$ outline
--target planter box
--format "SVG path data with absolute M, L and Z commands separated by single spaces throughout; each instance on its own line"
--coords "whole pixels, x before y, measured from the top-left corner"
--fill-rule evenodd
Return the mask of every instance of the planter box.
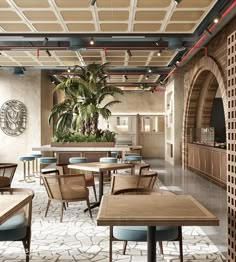
M 52 142 L 51 145 L 53 147 L 113 147 L 115 146 L 115 142 Z

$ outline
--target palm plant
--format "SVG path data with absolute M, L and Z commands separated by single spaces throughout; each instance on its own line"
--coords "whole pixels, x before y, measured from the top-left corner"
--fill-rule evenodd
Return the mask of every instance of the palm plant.
M 106 80 L 108 76 L 104 74 L 104 70 L 107 64 L 91 64 L 86 67 L 75 66 L 75 68 L 73 77 L 61 77 L 61 82 L 54 88 L 54 92 L 61 89 L 65 95 L 65 100 L 59 104 L 55 104 L 51 110 L 49 117 L 49 124 L 54 117 L 55 121 L 55 126 L 56 132 L 64 132 L 68 131 L 75 132 L 79 132 L 86 135 L 99 135 L 98 125 L 98 121 L 100 114 L 104 119 L 108 119 L 112 112 L 108 109 L 114 104 L 121 102 L 115 99 L 104 104 L 104 99 L 108 96 L 114 97 L 115 94 L 123 94 L 122 90 L 113 86 L 108 86 Z

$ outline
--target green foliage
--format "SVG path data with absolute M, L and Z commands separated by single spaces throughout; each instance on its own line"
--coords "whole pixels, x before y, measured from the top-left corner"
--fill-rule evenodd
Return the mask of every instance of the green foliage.
M 115 133 L 109 130 L 104 130 L 98 129 L 97 133 L 94 136 L 93 134 L 89 135 L 85 135 L 78 132 L 69 131 L 69 130 L 62 132 L 60 132 L 56 131 L 54 136 L 52 139 L 53 142 L 115 142 Z
M 106 81 L 107 77 L 104 73 L 107 64 L 102 64 L 102 65 L 93 63 L 85 67 L 75 66 L 73 73 L 73 77 L 69 76 L 68 77 L 62 76 L 61 81 L 54 89 L 54 93 L 60 90 L 64 93 L 66 99 L 62 102 L 54 105 L 49 116 L 49 124 L 54 120 L 56 134 L 62 133 L 63 135 L 68 132 L 77 133 L 91 137 L 97 137 L 99 116 L 101 116 L 105 119 L 108 119 L 111 114 L 110 107 L 115 104 L 121 102 L 114 99 L 104 104 L 104 99 L 109 96 L 114 98 L 114 94 L 123 94 L 123 91 L 119 88 L 107 85 Z M 106 133 L 107 139 L 111 139 Z

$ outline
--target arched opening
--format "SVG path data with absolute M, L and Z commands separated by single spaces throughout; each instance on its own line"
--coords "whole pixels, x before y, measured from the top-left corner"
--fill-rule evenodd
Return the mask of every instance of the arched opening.
M 199 70 L 195 74 L 192 80 L 188 94 L 187 105 L 185 109 L 185 126 L 184 130 L 186 143 L 185 146 L 185 166 L 197 173 L 203 175 L 225 187 L 226 184 L 226 150 L 217 151 L 217 148 L 224 149 L 226 148 L 226 123 L 225 119 L 227 115 L 225 111 L 225 92 L 224 85 L 222 86 L 223 81 L 220 74 L 217 75 L 209 66 L 201 66 Z
M 214 146 L 216 146 L 220 143 L 226 143 L 226 134 L 225 123 L 224 110 L 223 106 L 222 97 L 217 80 L 213 73 L 208 70 L 205 70 L 200 73 L 195 82 L 193 86 L 193 94 L 191 101 L 192 105 L 191 109 L 192 113 L 190 114 L 191 118 L 191 128 L 192 126 L 190 140 L 194 139 L 193 140 L 198 143 L 208 144 L 208 141 L 202 137 L 202 129 L 213 128 L 214 136 L 210 142 L 209 140 L 209 145 L 213 145 L 212 142 L 214 143 Z
M 215 126 L 215 121 L 211 119 L 212 114 L 214 109 L 214 100 L 220 100 L 221 114 L 223 111 L 224 121 L 224 130 L 225 128 L 225 123 L 227 120 L 227 108 L 226 85 L 226 80 L 222 71 L 211 57 L 207 57 L 202 57 L 192 70 L 185 77 L 185 88 L 186 92 L 185 99 L 185 105 L 183 123 L 183 150 L 182 154 L 183 166 L 186 168 L 188 165 L 188 144 L 190 137 L 190 132 L 191 128 L 202 127 L 210 127 L 213 123 Z

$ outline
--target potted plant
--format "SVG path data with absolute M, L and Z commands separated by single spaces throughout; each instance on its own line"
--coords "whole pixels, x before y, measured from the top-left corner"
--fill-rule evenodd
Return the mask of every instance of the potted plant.
M 107 76 L 104 71 L 107 64 L 102 64 L 102 65 L 93 63 L 85 67 L 76 66 L 73 71 L 73 74 L 68 76 L 61 76 L 59 84 L 54 88 L 54 92 L 61 90 L 64 94 L 65 98 L 63 102 L 54 105 L 50 112 L 49 119 L 49 125 L 54 118 L 55 127 L 53 141 L 58 142 L 115 142 L 115 133 L 108 130 L 102 130 L 98 129 L 98 124 L 99 116 L 101 116 L 105 119 L 108 119 L 111 114 L 110 107 L 115 104 L 121 102 L 113 98 L 115 94 L 123 94 L 123 91 L 119 88 L 107 85 Z M 103 100 L 108 96 L 114 99 L 106 103 Z

